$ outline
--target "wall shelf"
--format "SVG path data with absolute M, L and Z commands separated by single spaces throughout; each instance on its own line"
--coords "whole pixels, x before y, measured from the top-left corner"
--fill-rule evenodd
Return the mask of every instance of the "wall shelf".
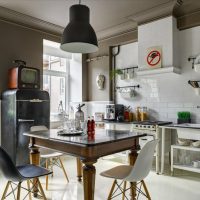
M 154 69 L 148 69 L 146 68 L 140 69 L 136 72 L 137 76 L 142 76 L 153 75 L 160 74 L 171 73 L 180 74 L 181 72 L 180 68 L 175 67 L 173 66 L 169 66 L 171 67 L 166 67 Z
M 91 58 L 89 58 L 85 61 L 88 62 L 97 61 L 102 59 L 107 58 L 110 56 L 106 54 L 104 55 L 98 56 Z

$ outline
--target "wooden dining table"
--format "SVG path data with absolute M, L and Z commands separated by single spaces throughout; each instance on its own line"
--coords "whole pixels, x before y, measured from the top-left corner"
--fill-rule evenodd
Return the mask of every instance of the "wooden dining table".
M 99 158 L 119 152 L 127 150 L 130 150 L 129 155 L 129 164 L 133 166 L 137 156 L 137 152 L 140 148 L 139 143 L 139 137 L 145 136 L 145 134 L 141 133 L 120 130 L 108 130 L 100 129 L 95 131 L 95 136 L 89 137 L 87 134 L 64 136 L 59 135 L 58 132 L 61 130 L 55 129 L 50 129 L 46 131 L 25 132 L 24 135 L 30 137 L 30 161 L 32 164 L 39 165 L 40 163 L 40 155 L 39 148 L 43 147 L 66 153 L 75 156 L 77 159 L 77 176 L 79 181 L 83 180 L 84 196 L 84 200 L 94 200 L 95 182 L 95 178 L 96 170 L 94 165 L 98 160 Z M 136 199 L 136 192 L 134 188 L 132 190 L 132 199 Z M 36 193 L 37 196 L 37 190 Z

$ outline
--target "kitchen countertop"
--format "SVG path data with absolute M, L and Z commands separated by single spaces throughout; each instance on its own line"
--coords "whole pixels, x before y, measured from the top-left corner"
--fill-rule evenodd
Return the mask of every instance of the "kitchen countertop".
M 110 124 L 132 124 L 137 122 L 135 121 L 131 122 L 123 121 L 113 121 L 105 120 L 102 122 Z
M 160 127 L 175 128 L 181 128 L 196 129 L 200 129 L 200 124 L 194 124 L 188 123 L 185 123 L 181 124 L 174 124 L 164 125 L 160 125 Z

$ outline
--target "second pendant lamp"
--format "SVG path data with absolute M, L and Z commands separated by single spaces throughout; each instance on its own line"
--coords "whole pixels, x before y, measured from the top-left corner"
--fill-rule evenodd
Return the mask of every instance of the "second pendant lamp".
M 61 45 L 60 48 L 65 51 L 73 53 L 92 53 L 98 51 L 98 43 L 96 35 L 94 30 L 90 24 L 90 11 L 88 7 L 84 5 L 78 4 L 70 6 L 70 13 L 69 18 L 70 16 L 70 21 L 69 23 L 64 30 L 62 37 Z

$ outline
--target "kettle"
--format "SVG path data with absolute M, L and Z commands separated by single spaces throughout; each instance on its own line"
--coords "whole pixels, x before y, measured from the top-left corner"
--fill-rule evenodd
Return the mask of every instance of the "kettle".
M 81 122 L 84 122 L 84 112 L 80 109 L 84 106 L 86 105 L 84 104 L 78 104 L 77 108 L 78 110 L 75 114 L 76 128 L 76 129 L 80 129 L 81 127 Z

